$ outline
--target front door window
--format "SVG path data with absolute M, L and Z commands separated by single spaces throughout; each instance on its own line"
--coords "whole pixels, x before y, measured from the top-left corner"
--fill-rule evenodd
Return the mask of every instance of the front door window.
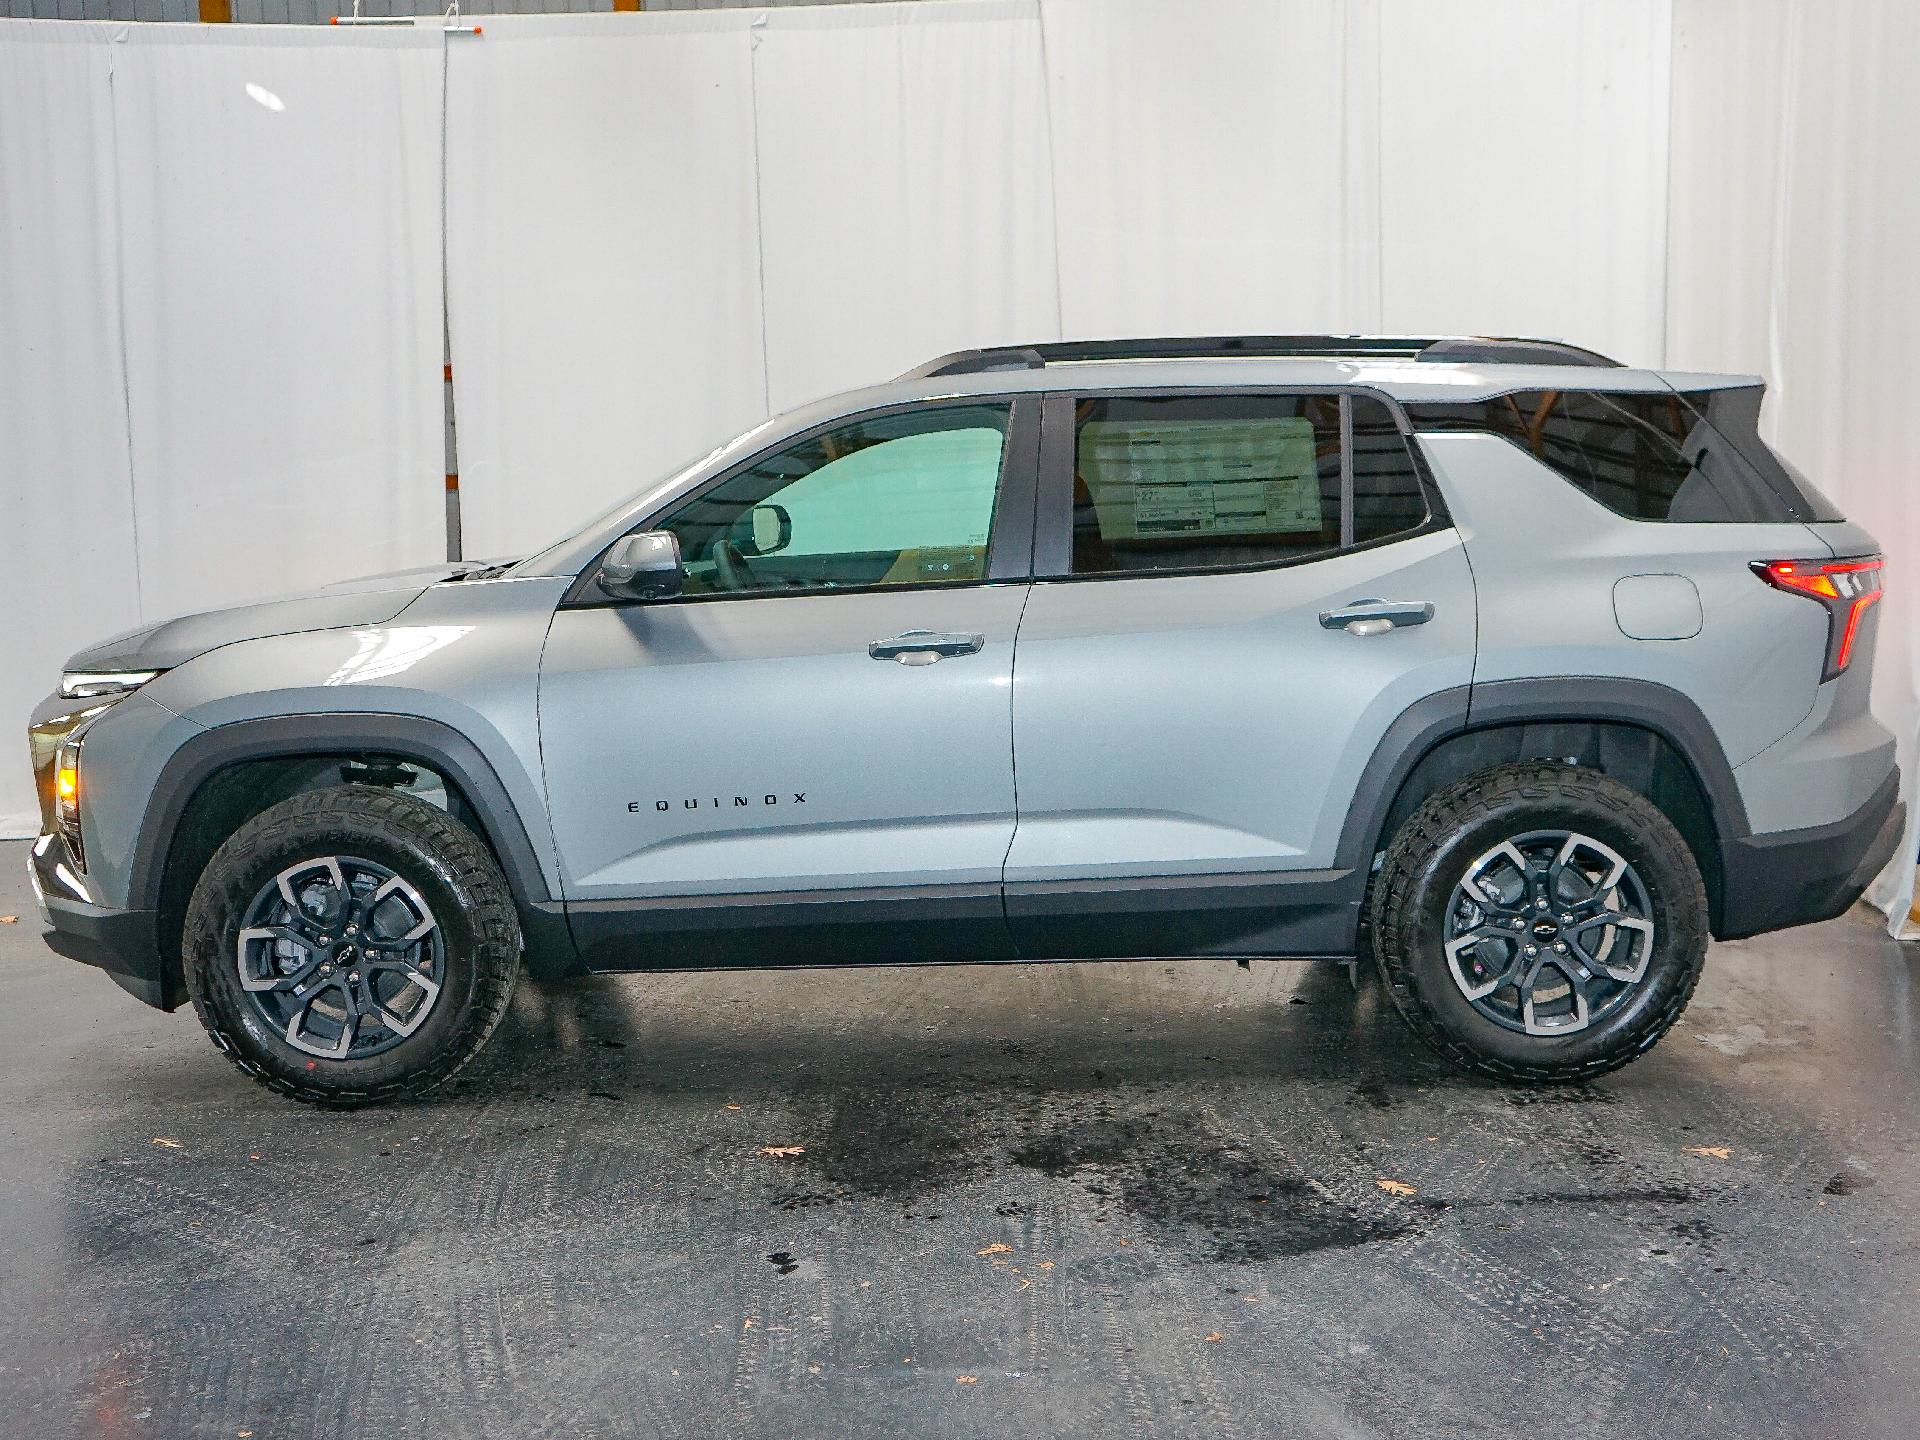
M 970 583 L 986 578 L 987 551 L 1007 434 L 1008 404 L 947 405 L 868 417 L 809 437 L 747 467 L 681 506 L 657 527 L 677 534 L 686 566 L 685 593 L 692 596 Z

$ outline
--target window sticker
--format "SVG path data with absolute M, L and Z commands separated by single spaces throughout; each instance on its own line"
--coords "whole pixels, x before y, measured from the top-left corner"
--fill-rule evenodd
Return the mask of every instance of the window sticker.
M 1108 539 L 1208 536 L 1246 536 L 1321 532 L 1323 522 L 1314 425 L 1307 417 L 1161 421 L 1141 420 L 1087 421 L 1079 431 L 1079 468 L 1097 515 L 1101 534 Z

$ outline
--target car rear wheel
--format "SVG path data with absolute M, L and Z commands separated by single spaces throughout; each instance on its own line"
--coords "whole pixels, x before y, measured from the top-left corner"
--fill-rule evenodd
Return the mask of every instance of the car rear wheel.
M 1597 772 L 1563 764 L 1532 762 L 1502 766 L 1466 778 L 1430 796 L 1395 834 L 1373 886 L 1369 919 L 1373 952 L 1396 1009 L 1431 1046 L 1463 1068 L 1507 1080 L 1578 1081 L 1615 1069 L 1648 1050 L 1680 1016 L 1697 983 L 1707 944 L 1707 900 L 1696 860 L 1671 822 L 1646 798 Z
M 412 796 L 361 786 L 340 786 L 296 795 L 248 821 L 214 854 L 191 896 L 183 938 L 186 975 L 197 1012 L 212 1038 L 245 1073 L 270 1088 L 304 1101 L 345 1106 L 421 1093 L 444 1082 L 478 1053 L 506 1010 L 518 969 L 520 938 L 517 915 L 504 879 L 483 842 L 452 817 Z

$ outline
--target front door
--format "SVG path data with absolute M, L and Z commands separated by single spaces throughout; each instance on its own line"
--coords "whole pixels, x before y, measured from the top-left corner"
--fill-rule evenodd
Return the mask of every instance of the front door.
M 1461 541 L 1424 485 L 1390 408 L 1373 395 L 1326 393 L 1150 396 L 1136 392 L 1048 401 L 1034 588 L 1020 634 L 1013 703 L 1021 817 L 1006 868 L 1008 916 L 1023 955 L 1349 954 L 1368 860 L 1343 833 L 1364 773 L 1389 726 L 1413 704 L 1451 692 L 1462 711 L 1475 653 L 1475 592 Z
M 1027 592 L 1036 425 L 1023 400 L 929 404 L 866 415 L 793 439 L 679 501 L 641 528 L 673 530 L 687 562 L 686 593 L 671 602 L 618 602 L 582 594 L 556 614 L 543 660 L 539 703 L 546 782 L 571 919 L 587 960 L 596 966 L 999 958 L 1012 954 L 1000 901 L 1001 868 L 1014 827 L 1011 690 L 1014 641 Z M 934 938 L 911 949 L 902 942 L 921 926 Z

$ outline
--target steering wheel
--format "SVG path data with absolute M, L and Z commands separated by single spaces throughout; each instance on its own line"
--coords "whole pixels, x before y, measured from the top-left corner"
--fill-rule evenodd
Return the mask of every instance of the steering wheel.
M 733 543 L 723 538 L 715 541 L 712 552 L 721 589 L 728 591 L 750 590 L 759 588 L 759 582 L 749 567 L 745 558 Z

